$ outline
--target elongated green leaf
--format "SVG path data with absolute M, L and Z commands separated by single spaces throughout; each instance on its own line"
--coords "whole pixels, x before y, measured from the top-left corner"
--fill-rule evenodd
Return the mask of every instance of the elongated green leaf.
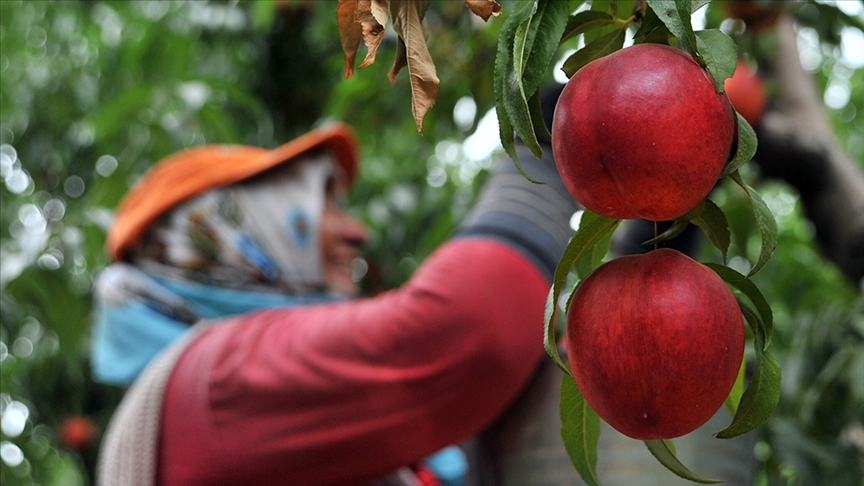
M 614 23 L 615 19 L 607 12 L 591 10 L 585 10 L 569 18 L 560 41 L 560 45 L 572 38 L 591 30 L 608 26 Z
M 729 177 L 741 187 L 751 201 L 754 213 L 762 238 L 762 244 L 759 257 L 751 269 L 747 276 L 748 278 L 760 270 L 770 258 L 776 248 L 778 231 L 776 221 L 768 206 L 755 190 L 744 182 L 739 173 L 736 171 L 729 174 Z
M 705 234 L 711 243 L 720 250 L 724 261 L 726 261 L 728 249 L 731 241 L 731 235 L 728 222 L 724 213 L 714 202 L 709 199 L 705 199 L 705 205 L 703 211 L 695 218 L 691 222 L 699 227 Z
M 665 231 L 651 239 L 642 243 L 643 246 L 652 245 L 670 240 L 681 234 L 686 229 L 690 222 L 681 220 L 683 221 L 674 221 Z
M 594 40 L 581 49 L 572 54 L 563 64 L 562 70 L 568 78 L 573 76 L 577 71 L 590 62 L 616 51 L 622 48 L 625 38 L 627 28 L 624 27 L 608 33 Z
M 725 406 L 733 417 L 737 412 L 738 406 L 742 397 L 744 389 L 744 384 L 746 373 L 746 355 L 742 360 L 738 375 L 731 391 L 724 403 Z
M 532 17 L 526 41 L 525 60 L 521 73 L 524 95 L 528 98 L 532 97 L 538 90 L 554 57 L 558 45 L 567 23 L 569 10 L 568 3 L 558 0 L 540 0 L 537 10 Z
M 716 88 L 718 93 L 724 92 L 724 84 L 725 80 L 733 75 L 737 66 L 738 56 L 738 48 L 736 43 L 727 35 L 718 29 L 709 29 L 696 32 L 696 40 L 699 51 L 706 63 L 706 67 L 714 79 Z
M 562 425 L 561 434 L 567 453 L 576 470 L 585 483 L 589 486 L 601 486 L 596 474 L 597 450 L 600 432 L 600 419 L 590 406 L 585 401 L 575 382 L 571 376 L 565 374 L 562 378 L 559 407 Z
M 659 18 L 656 12 L 652 9 L 648 8 L 645 13 L 634 36 L 634 42 L 656 42 L 667 41 L 670 34 L 669 30 Z
M 575 262 L 574 266 L 577 276 L 581 279 L 583 279 L 601 264 L 609 251 L 613 232 L 611 231 L 606 233 L 601 237 Z
M 781 370 L 773 354 L 772 347 L 761 342 L 761 336 L 756 334 L 756 349 L 761 351 L 756 353 L 756 369 L 742 397 L 736 413 L 730 426 L 718 433 L 716 437 L 725 439 L 738 436 L 748 432 L 762 425 L 771 415 L 779 402 L 780 394 Z
M 723 481 L 704 478 L 691 471 L 678 460 L 670 441 L 662 439 L 643 441 L 653 456 L 663 465 L 678 476 L 691 481 L 704 484 L 715 484 Z
M 536 6 L 536 2 L 519 2 L 514 10 L 505 22 L 499 37 L 493 76 L 493 85 L 496 103 L 496 114 L 499 126 L 499 135 L 503 148 L 511 158 L 522 175 L 531 182 L 541 183 L 526 172 L 519 161 L 515 148 L 514 126 L 505 106 L 505 99 L 510 96 L 509 91 L 511 87 L 510 82 L 513 76 L 513 40 L 516 30 L 523 21 L 530 16 Z M 531 120 L 526 108 L 526 119 L 521 121 L 524 124 L 531 125 Z
M 773 313 L 769 304 L 760 290 L 753 282 L 743 275 L 735 270 L 726 266 L 713 263 L 704 263 L 716 273 L 728 284 L 741 292 L 752 302 L 755 307 L 764 329 L 765 343 L 770 343 L 770 337 L 773 332 Z
M 548 127 L 545 122 L 543 115 L 542 108 L 541 91 L 537 90 L 528 100 L 529 113 L 536 132 L 550 142 L 552 137 Z
M 512 65 L 504 66 L 506 70 L 503 95 L 504 107 L 516 133 L 537 158 L 542 157 L 542 150 L 536 138 L 532 123 L 522 80 L 525 62 L 533 39 L 530 35 L 530 27 L 533 16 L 537 10 L 539 4 L 536 0 L 524 3 L 529 7 L 519 11 L 519 18 L 515 11 L 507 21 L 514 20 L 516 23 L 513 40 Z M 505 35 L 502 29 L 502 36 Z
M 725 166 L 721 177 L 724 177 L 738 170 L 744 164 L 751 160 L 756 152 L 758 143 L 756 134 L 752 127 L 743 116 L 736 112 L 738 137 L 737 138 L 737 146 L 736 153 L 732 160 Z
M 608 234 L 614 231 L 620 223 L 620 220 L 602 217 L 586 210 L 582 216 L 579 228 L 568 244 L 556 268 L 545 308 L 544 323 L 545 330 L 544 347 L 547 352 L 565 373 L 570 374 L 568 367 L 564 364 L 557 350 L 555 319 L 557 315 L 558 305 L 561 291 L 574 264 L 584 255 L 591 250 Z
M 693 56 L 696 61 L 704 67 L 705 62 L 698 50 L 697 42 L 695 33 L 692 28 L 691 19 L 692 9 L 694 5 L 691 0 L 648 0 L 649 7 L 654 10 L 660 20 L 665 24 L 668 29 L 678 40 L 680 46 Z
M 742 300 L 738 299 L 739 307 L 754 336 L 759 334 L 761 341 L 756 342 L 768 343 L 768 337 L 765 333 L 765 327 L 755 310 L 754 310 L 746 303 Z

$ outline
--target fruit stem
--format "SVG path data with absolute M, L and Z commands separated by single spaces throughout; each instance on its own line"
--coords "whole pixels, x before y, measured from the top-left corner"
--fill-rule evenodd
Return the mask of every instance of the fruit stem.
M 661 221 L 654 221 L 654 234 L 655 238 L 659 237 L 662 233 Z M 665 241 L 656 241 L 654 245 L 655 250 L 659 249 L 664 247 Z

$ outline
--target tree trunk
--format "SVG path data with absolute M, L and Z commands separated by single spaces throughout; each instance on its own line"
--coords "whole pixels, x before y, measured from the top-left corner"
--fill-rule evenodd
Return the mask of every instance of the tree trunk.
M 784 180 L 798 191 L 807 216 L 814 225 L 816 239 L 823 254 L 837 265 L 846 276 L 856 283 L 864 277 L 864 172 L 840 147 L 826 117 L 823 104 L 813 77 L 803 69 L 799 60 L 796 35 L 790 18 L 784 17 L 776 27 L 777 46 L 775 59 L 760 59 L 760 67 L 764 69 L 766 79 L 776 82 L 777 91 L 762 122 L 755 128 L 758 138 L 758 149 L 754 159 L 764 176 Z

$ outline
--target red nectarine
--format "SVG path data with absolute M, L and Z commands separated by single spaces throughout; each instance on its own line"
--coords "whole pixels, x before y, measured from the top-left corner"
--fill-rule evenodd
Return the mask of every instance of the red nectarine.
M 626 219 L 641 218 L 657 221 L 674 219 L 687 213 L 707 196 L 716 183 L 729 157 L 736 128 L 735 118 L 726 94 L 718 94 L 712 77 L 685 52 L 666 45 L 638 44 L 618 51 L 589 63 L 575 73 L 565 87 L 557 103 L 552 123 L 552 147 L 558 169 L 569 191 L 585 208 L 607 217 Z
M 585 400 L 602 419 L 626 436 L 643 440 L 677 437 L 693 431 L 711 418 L 724 402 L 734 384 L 742 362 L 745 338 L 742 314 L 734 296 L 722 279 L 709 268 L 674 250 L 661 248 L 643 255 L 621 257 L 600 266 L 583 281 L 576 291 L 568 310 L 565 341 L 573 375 Z

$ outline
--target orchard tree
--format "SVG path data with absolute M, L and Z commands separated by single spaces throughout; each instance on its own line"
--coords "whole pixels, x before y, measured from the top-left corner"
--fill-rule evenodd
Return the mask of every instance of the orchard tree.
M 538 0 L 514 4 L 499 37 L 493 84 L 502 146 L 519 167 L 514 134 L 539 157 L 543 153 L 537 134 L 550 136 L 541 111 L 540 85 L 556 51 L 576 36 L 583 41 L 561 66 L 570 80 L 555 109 L 551 140 L 559 171 L 572 195 L 587 208 L 579 228 L 558 265 L 546 313 L 546 349 L 567 375 L 575 375 L 578 387 L 563 385 L 561 399 L 564 441 L 579 475 L 590 484 L 599 484 L 595 473 L 599 428 L 595 407 L 618 431 L 643 440 L 657 459 L 678 475 L 699 482 L 709 481 L 691 472 L 677 460 L 669 439 L 689 432 L 708 420 L 723 402 L 672 404 L 683 397 L 720 395 L 736 413 L 731 425 L 717 435 L 727 439 L 750 431 L 766 422 L 780 399 L 781 372 L 772 350 L 773 312 L 752 277 L 767 264 L 778 243 L 778 225 L 767 204 L 740 172 L 756 153 L 759 142 L 747 118 L 767 128 L 770 149 L 760 152 L 764 172 L 790 181 L 806 198 L 804 204 L 828 255 L 840 264 L 853 281 L 862 278 L 864 193 L 860 170 L 834 146 L 817 113 L 803 111 L 813 95 L 799 88 L 807 82 L 788 78 L 801 70 L 790 68 L 777 100 L 796 113 L 784 125 L 778 120 L 762 121 L 763 106 L 752 107 L 739 100 L 748 117 L 735 114 L 724 92 L 727 81 L 741 66 L 738 44 L 721 29 L 693 30 L 691 17 L 709 1 L 591 2 L 590 9 L 573 9 L 569 3 Z M 588 257 L 586 284 L 602 275 L 639 274 L 640 264 L 601 263 L 609 236 L 622 220 L 640 217 L 655 221 L 655 238 L 646 243 L 660 245 L 681 233 L 691 223 L 700 227 L 722 255 L 722 263 L 710 267 L 739 293 L 739 306 L 755 341 L 755 366 L 745 392 L 739 392 L 744 374 L 739 374 L 742 344 L 708 339 L 697 325 L 681 331 L 680 320 L 701 322 L 700 304 L 714 312 L 728 312 L 727 306 L 709 302 L 699 284 L 687 286 L 695 271 L 682 268 L 680 276 L 665 274 L 662 283 L 681 281 L 681 287 L 670 287 L 681 302 L 644 290 L 629 279 L 606 278 L 592 294 L 577 283 L 565 308 L 569 362 L 558 356 L 557 308 L 563 285 L 578 261 Z M 342 0 L 338 14 L 348 77 L 353 73 L 355 56 L 361 37 L 369 49 L 361 68 L 374 62 L 384 25 L 390 16 L 399 35 L 396 58 L 388 79 L 393 83 L 401 67 L 408 66 L 414 117 L 419 131 L 439 88 L 434 66 L 423 43 L 423 18 L 430 2 L 365 2 Z M 731 239 L 727 216 L 712 200 L 706 198 L 720 177 L 730 177 L 745 193 L 761 237 L 761 249 L 745 275 L 725 265 Z M 756 2 L 731 2 L 723 8 L 755 33 L 779 26 L 776 40 L 789 65 L 788 35 L 781 27 L 788 5 L 760 5 Z M 497 1 L 465 1 L 466 6 L 485 20 L 501 11 Z M 611 391 L 649 382 L 660 398 Z M 646 341 L 662 346 L 657 355 L 640 351 L 646 337 L 665 334 L 668 338 Z M 703 350 L 699 355 L 677 355 L 673 344 Z M 802 137 L 809 129 L 821 134 L 821 142 Z M 776 151 L 789 148 L 796 154 L 795 163 Z M 717 317 L 726 329 L 742 319 Z M 613 295 L 621 299 L 607 307 L 599 300 Z M 620 351 L 613 362 L 603 349 Z M 671 226 L 661 233 L 661 222 L 671 220 Z M 712 380 L 708 369 L 723 371 Z M 676 48 L 651 47 L 670 43 Z M 827 174 L 813 174 L 824 167 Z
M 737 376 L 726 406 L 743 409 L 728 435 L 756 425 L 769 413 L 753 414 L 753 405 L 780 402 L 758 431 L 761 484 L 860 484 L 864 405 L 864 332 L 861 328 L 864 221 L 862 167 L 864 156 L 864 61 L 860 58 L 864 13 L 859 1 L 732 1 L 536 0 L 316 1 L 198 2 L 26 1 L 0 1 L 0 237 L 0 376 L 0 481 L 4 484 L 88 484 L 101 432 L 123 391 L 91 382 L 88 363 L 92 280 L 104 265 L 104 232 L 118 199 L 143 171 L 163 156 L 186 147 L 214 142 L 275 146 L 330 117 L 354 125 L 363 146 L 363 169 L 351 198 L 371 229 L 364 286 L 371 293 L 398 285 L 453 228 L 470 205 L 494 159 L 523 142 L 536 152 L 553 149 L 544 140 L 552 113 L 539 107 L 542 87 L 590 71 L 589 64 L 642 44 L 669 44 L 688 54 L 752 127 L 757 139 L 737 117 L 735 156 L 723 161 L 723 178 L 705 202 L 643 239 L 661 247 L 686 226 L 697 226 L 707 234 L 694 278 L 709 267 L 733 291 L 749 329 L 747 359 L 752 369 L 772 372 L 774 352 L 783 372 L 783 387 L 763 377 L 745 387 L 752 398 L 740 401 L 746 382 Z M 573 288 L 602 264 L 619 262 L 606 254 L 612 237 L 634 231 L 631 222 L 587 211 L 560 265 L 551 294 L 545 339 L 554 360 L 569 369 L 553 345 L 565 335 L 567 299 L 580 300 Z M 590 479 L 598 419 L 574 378 L 564 376 L 565 438 L 578 470 Z M 765 92 L 765 112 L 732 96 L 736 57 L 758 74 Z M 674 471 L 692 478 L 662 434 L 647 443 Z M 500 128 L 488 134 L 490 120 Z

